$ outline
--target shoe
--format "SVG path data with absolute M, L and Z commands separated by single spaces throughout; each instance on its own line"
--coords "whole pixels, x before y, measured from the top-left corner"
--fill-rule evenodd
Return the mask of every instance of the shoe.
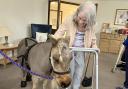
M 127 63 L 120 63 L 122 64 L 118 64 L 117 67 L 125 67 L 125 64 Z
M 84 87 L 88 87 L 92 85 L 92 77 L 89 77 L 89 78 L 85 76 L 82 82 L 82 86 Z
M 126 71 L 125 67 L 121 68 L 120 69 L 120 70 L 125 71 Z

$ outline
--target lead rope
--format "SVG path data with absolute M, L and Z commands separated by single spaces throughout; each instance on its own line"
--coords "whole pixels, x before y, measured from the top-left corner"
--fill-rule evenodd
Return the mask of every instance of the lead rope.
M 50 80 L 54 79 L 53 78 L 52 76 L 41 75 L 34 72 L 30 70 L 23 66 L 20 66 L 22 65 L 16 62 L 12 59 L 9 57 L 4 53 L 0 50 L 0 54 L 7 59 L 13 64 L 20 68 L 21 69 L 28 72 L 29 73 L 36 76 Z

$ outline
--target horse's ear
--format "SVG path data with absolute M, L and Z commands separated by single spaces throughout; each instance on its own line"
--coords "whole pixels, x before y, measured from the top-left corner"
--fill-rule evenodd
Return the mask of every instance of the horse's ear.
M 52 44 L 54 47 L 57 43 L 57 39 L 53 36 L 55 35 L 48 35 L 48 37 L 52 43 Z
M 66 38 L 63 38 L 68 45 L 69 45 L 70 39 L 69 37 L 64 37 Z

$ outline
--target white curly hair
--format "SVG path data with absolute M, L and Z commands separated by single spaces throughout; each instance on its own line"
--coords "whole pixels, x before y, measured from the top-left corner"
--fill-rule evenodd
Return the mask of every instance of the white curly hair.
M 86 28 L 88 28 L 89 30 L 89 28 L 94 26 L 96 23 L 96 7 L 94 3 L 90 2 L 86 2 L 82 4 L 81 4 L 77 10 L 74 14 L 73 17 L 73 21 L 76 26 L 77 24 L 77 17 L 80 12 L 84 12 L 85 16 L 87 19 L 87 24 Z

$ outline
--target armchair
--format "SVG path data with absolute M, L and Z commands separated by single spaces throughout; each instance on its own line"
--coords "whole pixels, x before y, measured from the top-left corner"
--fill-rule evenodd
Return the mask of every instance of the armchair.
M 32 38 L 34 38 L 35 40 L 36 36 L 36 32 L 39 32 L 51 34 L 51 30 L 52 26 L 51 25 L 41 24 L 31 24 L 31 32 Z

